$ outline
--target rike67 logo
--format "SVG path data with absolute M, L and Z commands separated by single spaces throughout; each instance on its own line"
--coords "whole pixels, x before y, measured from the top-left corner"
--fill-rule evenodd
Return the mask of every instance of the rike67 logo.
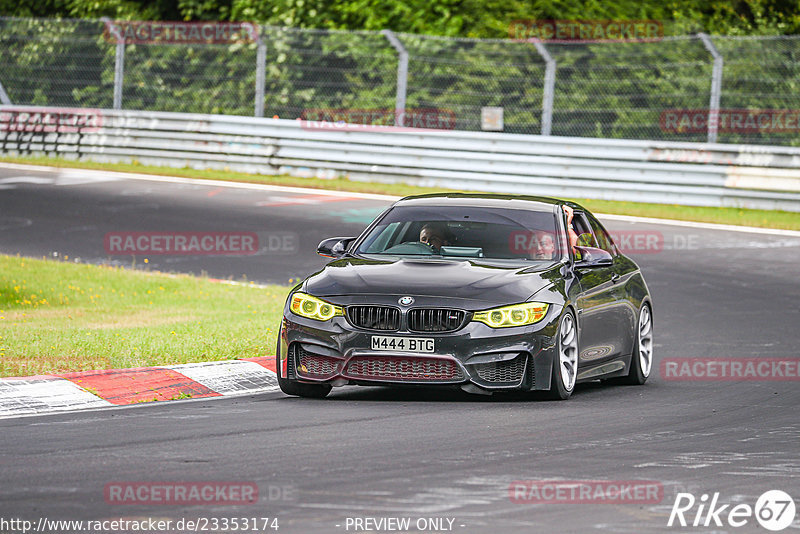
M 719 492 L 715 492 L 712 497 L 704 493 L 698 500 L 693 494 L 681 492 L 677 494 L 667 525 L 671 527 L 708 527 L 712 526 L 738 528 L 752 524 L 753 517 L 761 527 L 770 531 L 781 531 L 789 527 L 793 523 L 796 512 L 795 502 L 789 494 L 780 490 L 769 490 L 762 494 L 757 500 L 754 507 L 745 503 L 735 504 L 719 504 Z

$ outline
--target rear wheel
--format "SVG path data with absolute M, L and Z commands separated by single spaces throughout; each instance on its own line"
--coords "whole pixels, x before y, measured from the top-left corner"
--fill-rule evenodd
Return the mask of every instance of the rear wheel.
M 651 371 L 653 359 L 653 332 L 652 315 L 649 304 L 645 303 L 642 307 L 640 311 L 638 320 L 634 346 L 628 375 L 621 380 L 626 384 L 637 385 L 641 385 L 645 383 Z
M 566 400 L 571 396 L 577 380 L 578 344 L 577 325 L 572 311 L 568 310 L 562 317 L 559 326 L 557 337 L 557 352 L 552 369 L 551 385 L 548 397 L 557 400 Z
M 285 394 L 295 396 L 310 398 L 322 398 L 326 397 L 333 387 L 327 384 L 309 384 L 301 383 L 286 379 L 281 377 L 281 359 L 280 355 L 281 341 L 281 332 L 279 328 L 278 334 L 278 338 L 276 350 L 276 366 L 278 382 L 280 388 Z

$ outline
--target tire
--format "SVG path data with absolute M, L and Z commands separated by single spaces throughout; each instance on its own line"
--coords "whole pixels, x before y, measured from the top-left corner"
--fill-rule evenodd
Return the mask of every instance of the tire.
M 631 385 L 643 385 L 647 380 L 652 369 L 653 357 L 653 334 L 652 313 L 649 304 L 645 303 L 640 310 L 635 333 L 635 341 L 630 363 L 628 375 L 622 378 L 621 383 Z
M 578 348 L 578 340 L 577 323 L 572 310 L 567 310 L 561 318 L 557 334 L 556 356 L 552 365 L 551 384 L 547 397 L 554 400 L 565 400 L 569 398 L 574 390 L 577 378 Z
M 281 391 L 288 395 L 309 398 L 315 398 L 320 399 L 326 397 L 333 387 L 327 384 L 310 384 L 300 383 L 280 377 L 281 364 L 280 351 L 281 331 L 279 328 L 278 333 L 278 338 L 276 350 L 276 367 L 278 382 Z

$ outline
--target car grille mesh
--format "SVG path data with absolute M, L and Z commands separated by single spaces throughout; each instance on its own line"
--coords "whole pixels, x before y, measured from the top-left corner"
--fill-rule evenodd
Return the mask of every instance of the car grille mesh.
M 352 358 L 346 368 L 345 374 L 350 377 L 364 379 L 385 379 L 423 381 L 456 381 L 465 379 L 463 373 L 458 365 L 452 360 L 436 358 L 412 357 L 394 357 L 360 356 Z
M 459 310 L 440 308 L 416 308 L 408 311 L 408 330 L 418 332 L 446 332 L 458 330 L 462 325 L 466 314 L 463 310 Z
M 303 377 L 322 378 L 331 376 L 337 373 L 340 360 L 332 357 L 315 354 L 307 351 L 298 345 L 295 345 L 297 349 L 298 363 L 296 370 L 297 375 Z
M 518 383 L 522 381 L 523 375 L 525 370 L 526 356 L 520 355 L 511 360 L 478 364 L 474 365 L 474 368 L 481 380 L 493 383 Z
M 400 326 L 400 310 L 394 307 L 380 306 L 352 305 L 346 308 L 347 317 L 351 324 L 361 328 L 382 331 L 398 330 Z

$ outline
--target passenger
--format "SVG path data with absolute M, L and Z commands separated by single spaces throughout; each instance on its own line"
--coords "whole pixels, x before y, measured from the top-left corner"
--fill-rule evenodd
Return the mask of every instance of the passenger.
M 569 206 L 563 205 L 563 209 L 567 216 L 567 227 L 570 245 L 574 251 L 578 241 L 578 234 L 574 231 L 572 223 L 574 217 L 574 213 L 573 209 Z
M 538 232 L 537 239 L 533 251 L 533 259 L 542 260 L 550 260 L 554 259 L 556 246 L 554 237 L 551 233 L 545 232 Z

